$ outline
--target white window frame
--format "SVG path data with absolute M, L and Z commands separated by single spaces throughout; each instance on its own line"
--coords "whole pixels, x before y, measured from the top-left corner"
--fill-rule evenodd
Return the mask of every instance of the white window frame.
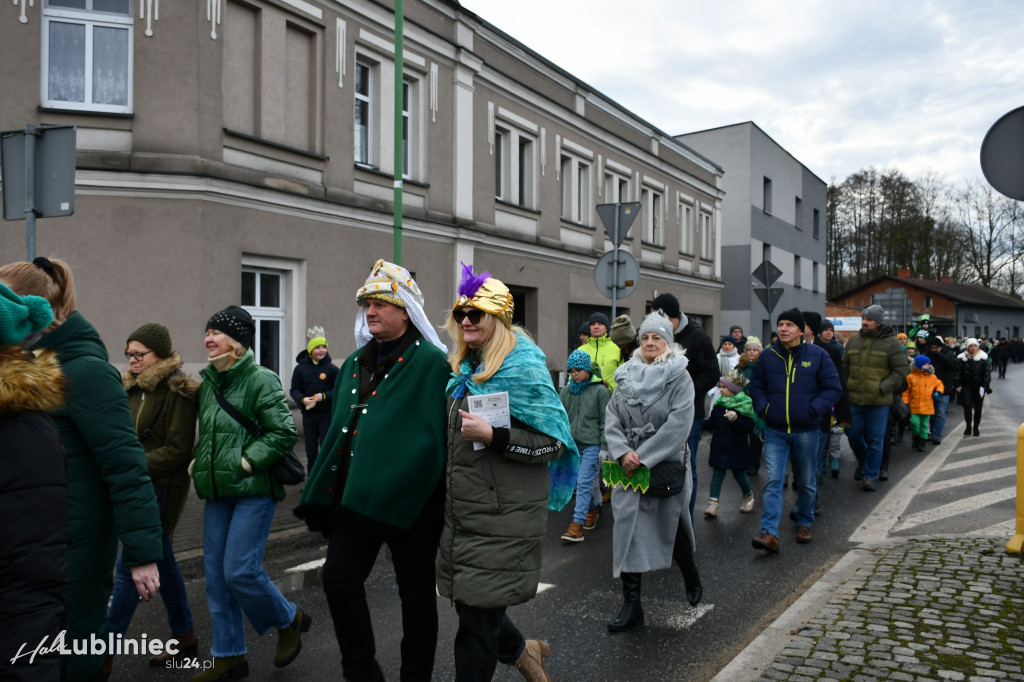
M 376 166 L 377 145 L 374 138 L 376 127 L 374 123 L 377 114 L 376 97 L 376 84 L 379 79 L 379 71 L 375 63 L 357 54 L 353 88 L 354 95 L 353 106 L 353 126 L 354 136 L 353 147 L 355 163 L 364 166 Z M 366 114 L 364 123 L 365 133 L 365 156 L 361 155 L 363 150 L 360 144 L 359 126 L 355 112 L 355 108 L 359 103 L 366 108 Z M 365 70 L 365 92 L 361 92 L 356 85 L 358 81 L 358 74 L 361 70 Z
M 610 160 L 606 166 L 603 183 L 605 203 L 626 203 L 630 201 L 631 183 L 631 172 L 627 169 L 621 168 L 610 169 L 612 163 Z
M 664 201 L 662 192 L 652 187 L 644 185 L 642 189 L 641 201 L 643 206 L 643 225 L 642 242 L 653 245 L 663 246 L 663 211 Z
M 43 9 L 40 76 L 41 82 L 40 101 L 44 107 L 59 109 L 113 113 L 133 113 L 133 80 L 134 30 L 132 10 L 133 2 L 127 2 L 129 14 L 125 15 L 92 10 L 93 0 L 86 0 L 86 10 L 50 6 L 48 0 Z M 84 65 L 83 63 L 85 101 L 79 102 L 50 99 L 49 92 L 50 51 L 49 47 L 50 27 L 52 23 L 78 24 L 85 26 Z M 110 28 L 126 31 L 128 37 L 126 75 L 126 103 L 122 105 L 101 104 L 92 102 L 93 90 L 93 49 L 95 28 Z
M 255 272 L 257 285 L 255 301 L 258 305 L 261 281 L 259 274 L 275 275 L 280 277 L 279 307 L 242 304 L 241 306 L 252 315 L 257 324 L 253 350 L 258 363 L 261 351 L 259 327 L 262 320 L 280 321 L 278 362 L 280 378 L 290 377 L 292 360 L 304 345 L 304 337 L 306 270 L 304 261 L 297 261 L 279 258 L 243 254 L 240 272 Z
M 494 123 L 494 140 L 492 152 L 495 157 L 495 198 L 530 210 L 536 210 L 537 195 L 536 186 L 538 155 L 538 127 L 530 122 L 499 108 L 499 114 Z
M 680 236 L 680 252 L 684 254 L 691 255 L 695 254 L 693 247 L 693 217 L 694 205 L 692 201 L 680 200 L 678 203 L 678 212 Z
M 560 160 L 561 201 L 561 219 L 579 224 L 589 225 L 591 221 L 591 161 L 582 154 L 578 153 L 574 145 L 564 141 L 563 151 Z M 566 148 L 574 148 L 567 152 Z
M 714 261 L 714 232 L 713 213 L 702 208 L 699 213 L 700 225 L 700 259 L 708 261 Z
M 418 137 L 415 127 L 420 118 L 415 115 L 418 99 L 419 82 L 406 75 L 403 79 L 403 94 L 402 117 L 403 121 L 402 142 L 402 153 L 403 163 L 402 176 L 406 179 L 413 178 L 417 160 L 415 156 Z

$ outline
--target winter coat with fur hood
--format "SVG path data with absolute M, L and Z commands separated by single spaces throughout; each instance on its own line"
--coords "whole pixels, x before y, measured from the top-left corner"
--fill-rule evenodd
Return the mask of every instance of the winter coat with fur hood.
M 956 387 L 970 389 L 976 392 L 979 387 L 984 387 L 986 394 L 990 393 L 991 365 L 988 360 L 988 354 L 984 351 L 979 349 L 973 357 L 966 350 L 957 355 L 957 364 L 955 378 Z
M 59 432 L 47 413 L 60 408 L 64 400 L 66 381 L 54 352 L 45 352 L 36 357 L 16 346 L 0 347 L 0 518 L 13 522 L 4 523 L 0 532 L 0 602 L 4 616 L 0 621 L 0 680 L 55 681 L 60 679 L 60 656 L 55 653 L 38 657 L 30 664 L 28 655 L 10 662 L 24 643 L 32 647 L 42 640 L 52 641 L 64 627 L 68 528 L 67 464 Z
M 187 470 L 195 441 L 199 380 L 185 375 L 181 369 L 183 362 L 176 351 L 170 357 L 159 360 L 136 375 L 129 372 L 122 373 L 122 381 L 127 393 L 137 435 L 145 450 L 150 475 L 160 508 L 162 529 L 165 534 L 172 534 L 185 506 L 189 484 Z

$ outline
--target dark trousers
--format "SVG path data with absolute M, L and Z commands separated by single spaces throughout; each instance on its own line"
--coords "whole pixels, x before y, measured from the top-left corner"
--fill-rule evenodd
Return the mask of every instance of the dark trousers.
M 454 643 L 454 654 L 456 670 L 455 682 L 489 682 L 494 674 L 497 662 L 512 664 L 519 658 L 525 646 L 525 638 L 507 616 L 505 607 L 479 608 L 456 604 L 456 608 L 459 618 L 459 626 Z
M 965 428 L 969 428 L 973 425 L 973 429 L 978 429 L 980 424 L 982 413 L 984 398 L 978 395 L 979 390 L 979 386 L 973 386 L 965 385 L 962 389 L 960 395 L 962 399 L 964 414 Z
M 402 608 L 401 681 L 429 681 L 432 675 L 438 630 L 434 563 L 442 525 L 443 489 L 439 487 L 412 528 L 405 530 L 343 510 L 330 537 L 323 573 L 323 584 L 342 657 L 342 670 L 345 680 L 364 681 L 383 679 L 375 657 L 375 644 L 364 585 L 384 542 L 390 547 Z
M 315 417 L 311 416 L 303 415 L 303 426 L 305 449 L 307 460 L 307 472 L 311 472 L 320 448 L 324 441 L 331 422 L 331 416 L 329 415 L 319 415 Z

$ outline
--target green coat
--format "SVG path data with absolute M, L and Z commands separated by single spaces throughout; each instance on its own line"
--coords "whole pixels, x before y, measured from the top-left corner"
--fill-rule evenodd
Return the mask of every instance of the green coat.
M 119 539 L 123 546 L 123 563 L 130 567 L 148 564 L 162 558 L 162 535 L 157 504 L 147 469 L 145 454 L 134 431 L 129 404 L 118 371 L 109 363 L 106 349 L 94 327 L 77 311 L 62 324 L 40 338 L 35 348 L 54 348 L 70 386 L 65 406 L 51 413 L 61 435 L 67 457 L 69 487 L 67 572 L 69 583 L 67 597 L 67 641 L 106 633 L 106 608 L 113 586 L 113 569 Z M 66 678 L 71 681 L 90 678 L 102 664 L 101 656 L 70 656 Z
M 347 358 L 341 368 L 335 385 L 332 422 L 302 495 L 303 505 L 331 507 L 339 493 L 343 506 L 369 518 L 407 529 L 411 528 L 441 479 L 445 461 L 446 385 L 451 371 L 443 352 L 421 337 L 405 351 L 360 410 L 355 428 L 356 412 L 352 406 L 358 399 L 360 383 L 359 359 L 366 347 L 361 348 Z
M 278 502 L 285 497 L 284 487 L 268 472 L 270 466 L 289 452 L 297 439 L 297 431 L 279 379 L 272 371 L 255 363 L 251 348 L 227 370 L 219 373 L 211 364 L 199 372 L 203 380 L 199 393 L 199 440 L 194 452 L 193 479 L 196 491 L 200 498 L 273 496 Z M 213 392 L 214 387 L 233 406 L 245 416 L 260 426 L 263 434 L 255 441 L 248 431 L 221 408 Z M 246 472 L 242 465 L 243 455 L 250 465 L 253 473 Z
M 862 330 L 850 338 L 842 357 L 842 369 L 851 403 L 860 406 L 873 406 L 890 405 L 893 401 L 893 394 L 901 386 L 909 371 L 906 353 L 892 328 L 884 327 L 877 331 L 867 333 Z
M 596 363 L 600 367 L 602 378 L 613 391 L 615 387 L 614 372 L 621 363 L 621 349 L 607 336 L 598 338 L 592 337 L 584 344 L 578 348 L 590 356 L 592 363 Z
M 122 381 L 127 393 L 137 435 L 145 450 L 149 471 L 158 499 L 165 498 L 161 521 L 164 534 L 172 534 L 186 504 L 189 488 L 187 468 L 196 439 L 197 406 L 199 381 L 181 372 L 183 362 L 175 351 L 170 357 L 159 360 L 136 376 L 129 372 L 122 373 Z
M 593 445 L 605 446 L 604 428 L 606 407 L 611 397 L 610 393 L 598 377 L 592 377 L 590 383 L 580 394 L 573 394 L 568 384 L 560 388 L 559 397 L 568 417 L 572 435 L 578 447 Z

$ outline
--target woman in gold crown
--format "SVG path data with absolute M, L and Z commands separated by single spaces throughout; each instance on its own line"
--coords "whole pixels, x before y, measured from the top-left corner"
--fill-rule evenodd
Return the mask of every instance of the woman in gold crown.
M 537 592 L 548 509 L 560 510 L 571 498 L 580 460 L 570 432 L 568 420 L 548 372 L 545 357 L 524 330 L 512 324 L 513 300 L 507 287 L 487 273 L 476 275 L 465 264 L 457 298 L 445 327 L 455 343 L 449 357 L 453 373 L 448 385 L 446 507 L 437 568 L 438 592 L 453 601 L 460 617 L 454 647 L 457 682 L 491 680 L 498 661 L 514 666 L 528 681 L 549 681 L 543 660 L 552 650 L 546 642 L 536 639 L 526 640 L 506 614 L 507 607 L 529 601 Z M 472 411 L 475 397 L 507 392 L 510 418 L 506 426 L 494 426 Z

